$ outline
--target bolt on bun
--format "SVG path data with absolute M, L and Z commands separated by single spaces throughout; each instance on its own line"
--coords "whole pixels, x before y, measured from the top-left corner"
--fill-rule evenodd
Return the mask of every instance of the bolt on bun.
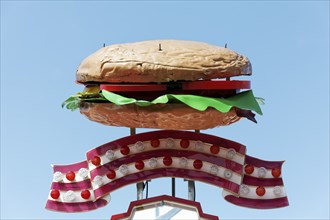
M 84 91 L 66 100 L 62 105 L 72 110 L 79 108 L 81 113 L 91 120 L 110 126 L 121 126 L 135 128 L 145 128 L 195 130 L 199 130 L 232 124 L 244 117 L 256 122 L 253 111 L 262 114 L 257 98 L 255 98 L 250 87 L 250 81 L 232 80 L 231 77 L 247 75 L 252 75 L 252 67 L 248 58 L 229 49 L 193 41 L 165 40 L 152 40 L 142 42 L 111 45 L 100 49 L 86 58 L 79 66 L 76 75 L 77 82 L 85 86 Z

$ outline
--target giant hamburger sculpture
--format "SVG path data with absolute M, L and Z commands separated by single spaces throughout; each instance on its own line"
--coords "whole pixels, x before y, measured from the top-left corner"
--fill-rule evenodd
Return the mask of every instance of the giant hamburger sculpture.
M 166 129 L 139 134 L 135 134 L 113 141 L 87 152 L 87 160 L 73 165 L 54 166 L 54 179 L 46 207 L 51 210 L 75 212 L 95 209 L 105 205 L 108 201 L 104 198 L 111 192 L 123 186 L 165 176 L 182 178 L 206 182 L 225 189 L 224 198 L 231 203 L 252 208 L 276 208 L 288 205 L 281 176 L 281 167 L 283 162 L 267 162 L 246 155 L 246 147 L 238 143 L 214 136 L 183 130 L 193 130 L 197 131 L 232 124 L 243 118 L 256 122 L 255 113 L 262 114 L 259 104 L 263 99 L 254 97 L 249 80 L 233 80 L 253 74 L 249 59 L 229 49 L 198 42 L 171 40 L 155 40 L 134 43 L 120 44 L 103 47 L 82 61 L 76 73 L 76 81 L 86 88 L 67 99 L 62 106 L 72 110 L 77 109 L 90 120 L 106 125 L 128 127 L 132 129 L 141 128 Z
M 72 109 L 77 108 L 79 103 L 80 112 L 90 119 L 107 125 L 146 128 L 177 129 L 206 129 L 224 125 L 228 125 L 237 121 L 242 117 L 246 117 L 254 121 L 254 115 L 251 111 L 262 113 L 251 91 L 240 93 L 240 90 L 250 89 L 250 81 L 231 81 L 229 77 L 251 75 L 252 71 L 251 63 L 246 57 L 226 48 L 217 47 L 204 43 L 187 41 L 159 40 L 109 46 L 101 49 L 86 58 L 79 66 L 76 74 L 77 82 L 85 85 L 84 92 L 72 97 L 63 104 Z

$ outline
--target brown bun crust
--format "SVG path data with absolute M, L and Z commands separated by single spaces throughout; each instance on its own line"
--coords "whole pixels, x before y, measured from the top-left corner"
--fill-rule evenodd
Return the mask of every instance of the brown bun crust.
M 228 113 L 222 113 L 212 108 L 208 108 L 204 113 L 181 104 L 157 104 L 146 107 L 142 107 L 132 104 L 119 106 L 111 103 L 97 103 L 81 102 L 80 113 L 84 115 L 89 119 L 96 122 L 111 126 L 138 128 L 170 129 L 175 130 L 202 130 L 231 124 L 241 119 L 236 113 L 235 109 L 233 107 Z
M 100 49 L 82 61 L 76 73 L 76 80 L 83 83 L 90 82 L 95 82 L 99 83 L 106 82 L 112 83 L 125 82 L 134 82 L 138 83 L 155 82 L 166 82 L 182 80 L 188 81 L 192 81 L 200 79 L 205 79 L 203 80 L 253 74 L 251 64 L 248 58 L 233 51 L 228 49 L 199 42 L 190 41 L 168 40 L 155 40 L 134 43 L 118 44 L 105 47 Z

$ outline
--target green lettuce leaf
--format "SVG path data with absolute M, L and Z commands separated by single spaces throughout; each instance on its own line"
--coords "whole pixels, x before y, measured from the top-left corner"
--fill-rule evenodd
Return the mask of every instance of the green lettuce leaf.
M 72 111 L 77 110 L 75 109 L 79 108 L 79 104 L 81 100 L 78 96 L 72 96 L 70 97 L 62 103 L 62 108 L 66 107 L 68 109 Z
M 62 107 L 72 110 L 76 110 L 79 106 L 80 101 L 101 102 L 110 102 L 119 105 L 135 104 L 139 106 L 147 106 L 155 104 L 165 104 L 171 102 L 179 102 L 187 105 L 195 109 L 200 111 L 204 111 L 210 107 L 215 109 L 221 112 L 228 112 L 232 107 L 236 107 L 242 109 L 254 111 L 261 115 L 262 113 L 259 103 L 261 104 L 265 101 L 263 99 L 254 97 L 252 90 L 245 91 L 228 98 L 216 98 L 206 97 L 194 95 L 181 95 L 169 94 L 163 95 L 151 101 L 141 100 L 137 100 L 133 98 L 128 98 L 106 90 L 102 90 L 99 95 L 99 97 L 94 97 L 90 98 L 82 93 L 78 93 L 76 96 L 72 96 L 62 103 Z
M 262 112 L 257 100 L 254 96 L 252 90 L 245 91 L 236 95 L 225 99 L 223 98 L 215 98 L 207 97 L 192 95 L 179 95 L 169 94 L 163 95 L 151 101 L 141 100 L 137 100 L 133 98 L 128 98 L 102 89 L 101 93 L 104 98 L 113 103 L 117 105 L 134 104 L 141 106 L 146 106 L 154 104 L 164 104 L 169 102 L 178 101 L 187 105 L 197 110 L 201 111 L 205 111 L 209 107 L 214 108 L 221 112 L 228 112 L 232 107 L 236 107 L 247 110 L 251 110 L 256 112 L 262 116 Z

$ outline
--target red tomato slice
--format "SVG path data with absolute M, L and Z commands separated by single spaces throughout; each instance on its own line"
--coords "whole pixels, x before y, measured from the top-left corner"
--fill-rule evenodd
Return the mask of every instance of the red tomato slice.
M 220 80 L 214 81 L 208 80 L 210 81 L 199 81 L 185 82 L 181 82 L 181 89 L 179 89 L 183 91 L 196 90 L 227 90 L 246 89 L 250 89 L 250 81 L 230 81 Z M 168 87 L 166 84 L 100 84 L 100 89 L 110 91 L 116 92 L 145 91 L 166 91 Z M 180 82 L 177 83 L 180 84 Z
M 216 90 L 235 89 L 250 89 L 250 81 L 229 81 L 220 80 L 216 81 L 203 81 L 183 82 L 182 85 L 182 90 Z

